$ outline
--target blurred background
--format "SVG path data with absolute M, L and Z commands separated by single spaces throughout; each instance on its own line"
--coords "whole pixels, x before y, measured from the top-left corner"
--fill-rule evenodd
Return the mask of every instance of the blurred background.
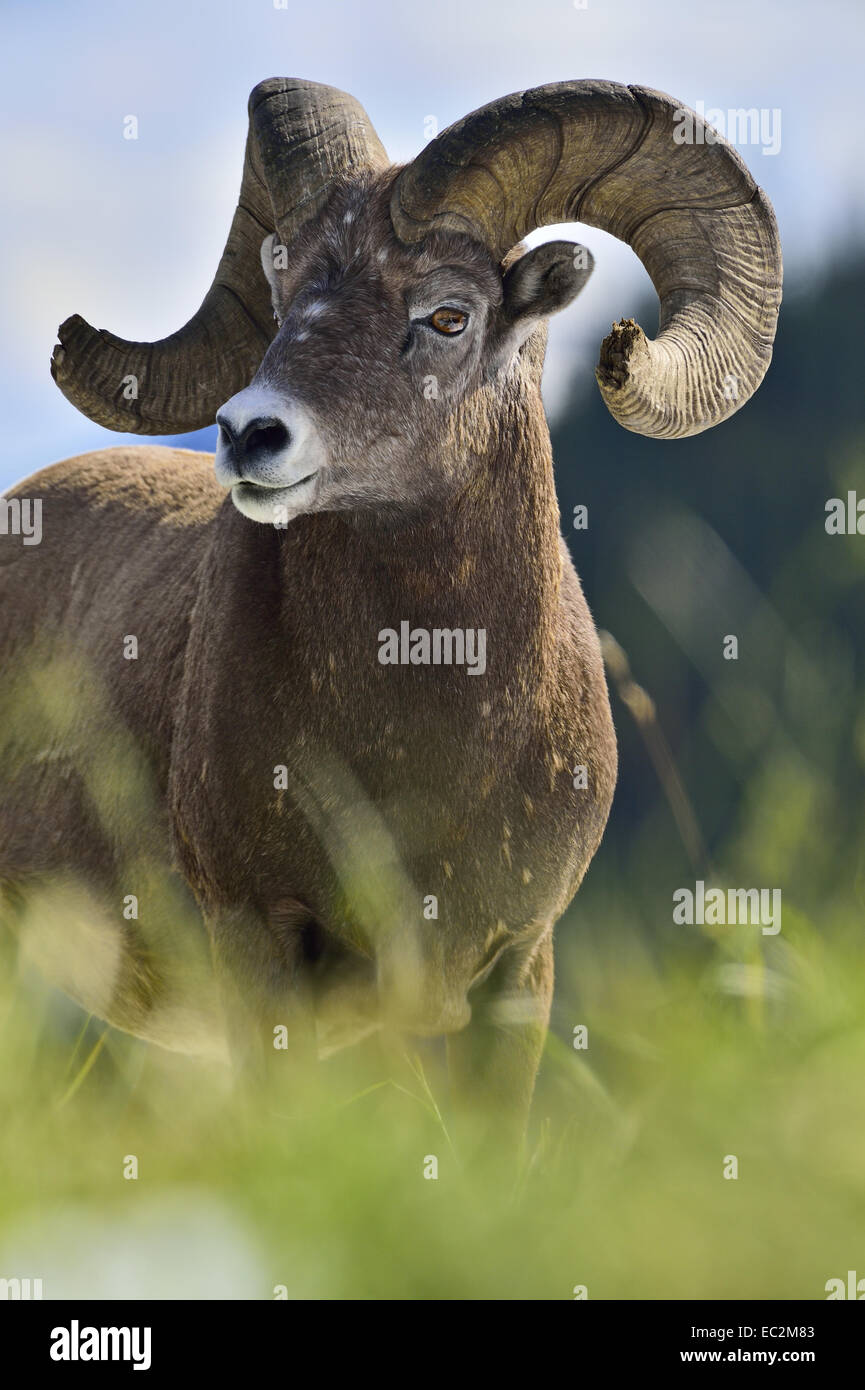
M 272 1096 L 238 1124 L 222 1077 L 105 1030 L 26 976 L 4 973 L 0 1047 L 0 1277 L 44 1276 L 45 1295 L 269 1297 L 278 1284 L 293 1298 L 570 1298 L 579 1284 L 594 1298 L 822 1298 L 827 1280 L 865 1269 L 865 983 L 863 979 L 865 704 L 865 537 L 826 534 L 826 501 L 865 488 L 865 417 L 860 320 L 865 294 L 859 95 L 864 13 L 857 0 L 735 0 L 716 8 L 624 0 L 440 3 L 436 7 L 259 0 L 4 5 L 2 291 L 0 488 L 53 460 L 118 440 L 74 411 L 52 384 L 47 367 L 58 323 L 73 311 L 132 340 L 163 337 L 190 317 L 210 283 L 237 198 L 248 91 L 266 75 L 298 75 L 345 88 L 362 100 L 393 160 L 409 159 L 436 130 L 503 93 L 565 78 L 600 77 L 658 88 L 706 111 L 753 107 L 774 113 L 774 142 L 738 146 L 777 210 L 785 256 L 785 292 L 773 366 L 755 398 L 725 425 L 692 440 L 661 444 L 622 432 L 603 408 L 592 378 L 598 347 L 612 320 L 632 314 L 653 334 L 657 301 L 630 250 L 592 228 L 569 229 L 592 249 L 598 269 L 576 306 L 553 322 L 545 382 L 565 534 L 606 647 L 622 770 L 607 834 L 576 901 L 559 925 L 554 1025 L 537 1092 L 529 1168 L 516 1194 L 475 1189 L 448 1148 L 446 1117 L 423 1071 L 383 1084 L 368 1058 L 341 1062 L 297 1128 Z M 696 882 L 782 889 L 782 932 L 673 925 L 672 893 Z M 143 1154 L 138 1181 L 122 1180 L 122 1157 Z M 439 1155 L 440 1178 L 423 1179 L 424 1156 Z M 588 507 L 588 529 L 572 529 L 575 506 Z M 588 1049 L 571 1046 L 577 1025 L 588 1026 Z M 738 637 L 738 660 L 723 659 L 726 636 Z M 211 448 L 205 430 L 177 442 Z M 124 139 L 126 117 L 137 116 L 138 139 Z M 739 1178 L 722 1176 L 729 1155 L 738 1157 Z

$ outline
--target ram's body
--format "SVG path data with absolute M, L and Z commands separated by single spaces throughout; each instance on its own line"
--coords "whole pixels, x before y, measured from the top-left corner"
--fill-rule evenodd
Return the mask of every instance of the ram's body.
M 418 1031 L 448 1031 L 464 1022 L 468 989 L 487 959 L 472 954 L 482 922 L 490 959 L 496 954 L 517 1014 L 542 983 L 539 1022 L 549 1001 L 552 925 L 573 894 L 600 839 L 615 781 L 615 746 L 595 632 L 559 533 L 550 462 L 535 405 L 535 430 L 528 411 L 522 449 L 496 458 L 497 480 L 457 512 L 386 537 L 329 515 L 300 518 L 284 530 L 247 523 L 216 486 L 210 456 L 148 447 L 107 450 L 46 469 L 19 490 L 43 500 L 43 541 L 0 566 L 0 628 L 7 692 L 28 683 L 28 657 L 51 651 L 69 721 L 59 750 L 43 722 L 44 745 L 23 760 L 7 742 L 0 821 L 3 876 L 11 884 L 81 873 L 113 906 L 123 958 L 106 938 L 101 968 L 70 914 L 66 949 L 85 963 L 61 983 L 90 985 L 80 1002 L 120 1026 L 170 1046 L 218 1048 L 210 1015 L 199 1018 L 208 991 L 179 1000 L 172 973 L 171 925 L 139 879 L 136 864 L 178 862 L 208 914 L 245 913 L 254 932 L 259 916 L 275 934 L 275 1023 L 285 1018 L 296 964 L 279 924 L 287 903 L 299 903 L 324 934 L 304 955 L 319 982 L 323 1047 L 331 1030 L 375 1020 L 375 989 L 354 991 L 345 957 L 333 974 L 341 1004 L 323 998 L 330 985 L 318 955 L 355 933 L 362 948 L 372 928 L 344 902 L 354 880 L 370 872 L 362 888 L 386 899 L 403 893 L 401 926 L 423 954 Z M 478 679 L 459 666 L 388 666 L 378 662 L 380 628 L 427 627 L 485 629 L 488 670 Z M 119 836 L 100 823 L 103 804 L 90 776 L 129 733 L 153 782 Z M 37 723 L 43 667 L 23 706 Z M 512 545 L 511 522 L 521 514 L 532 547 Z M 363 954 L 357 954 L 357 985 L 375 984 Z M 137 923 L 121 916 L 126 894 L 139 897 Z M 576 766 L 587 767 L 588 789 L 574 790 Z M 65 657 L 83 672 L 83 682 L 71 685 Z M 437 898 L 437 918 L 424 918 L 424 899 Z M 283 765 L 294 793 L 275 789 Z M 129 635 L 138 642 L 135 660 L 123 655 Z M 496 501 L 500 487 L 509 500 L 506 519 Z
M 42 499 L 42 544 L 29 547 L 6 538 L 0 557 L 0 882 L 50 974 L 101 1017 L 172 1047 L 218 1049 L 226 1026 L 235 1050 L 267 1052 L 281 1023 L 325 1052 L 381 1025 L 450 1038 L 458 1078 L 470 1097 L 503 1102 L 523 1125 L 550 1008 L 553 926 L 575 891 L 602 836 L 615 785 L 615 743 L 597 636 L 560 532 L 549 437 L 540 396 L 546 317 L 575 298 L 591 269 L 591 256 L 568 243 L 550 243 L 520 257 L 512 247 L 529 224 L 574 213 L 562 172 L 583 186 L 584 218 L 634 237 L 661 290 L 663 331 L 652 344 L 630 323 L 606 340 L 598 379 L 610 408 L 628 427 L 664 436 L 702 430 L 742 404 L 767 366 L 780 283 L 771 210 L 730 150 L 696 181 L 696 210 L 668 205 L 694 173 L 655 189 L 644 170 L 667 165 L 672 101 L 608 84 L 564 84 L 500 103 L 446 133 L 404 171 L 390 169 L 357 104 L 327 88 L 276 80 L 256 88 L 241 203 L 218 277 L 198 317 L 162 345 L 125 344 L 74 319 L 63 325 L 53 368 L 63 390 L 96 420 L 149 433 L 194 427 L 219 413 L 217 460 L 181 450 L 116 448 L 58 464 L 20 485 L 18 496 Z M 381 661 L 383 633 L 484 633 L 483 665 Z M 588 113 L 603 114 L 608 147 L 598 172 L 578 149 Z M 639 174 L 629 224 L 618 187 L 630 160 Z M 516 177 L 513 207 L 490 208 L 489 189 Z M 210 938 L 224 1010 L 215 1007 L 203 945 Z M 742 272 L 730 269 L 730 229 L 744 240 Z M 494 173 L 466 165 L 466 151 L 482 150 Z M 248 258 L 263 231 L 263 274 Z M 508 162 L 523 141 L 532 167 Z M 734 365 L 739 389 L 732 404 L 725 384 Z M 710 370 L 698 363 L 711 329 Z

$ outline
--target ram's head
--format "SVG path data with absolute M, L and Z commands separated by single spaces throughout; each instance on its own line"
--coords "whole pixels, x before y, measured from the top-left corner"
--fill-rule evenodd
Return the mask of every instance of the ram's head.
M 678 438 L 708 429 L 740 408 L 759 385 L 770 361 L 781 291 L 781 252 L 772 208 L 735 151 L 719 138 L 676 143 L 683 107 L 662 93 L 600 81 L 555 84 L 504 98 L 475 112 L 430 142 L 410 166 L 391 167 L 363 109 L 348 95 L 318 84 L 273 78 L 257 86 L 249 99 L 250 127 L 239 203 L 217 275 L 198 313 L 179 332 L 155 344 L 128 343 L 73 317 L 63 324 L 51 368 L 63 392 L 82 411 L 109 429 L 171 435 L 219 421 L 216 473 L 245 515 L 266 522 L 317 510 L 405 507 L 462 485 L 488 432 L 517 392 L 536 390 L 543 356 L 543 320 L 575 298 L 592 269 L 589 252 L 569 242 L 552 242 L 520 255 L 522 237 L 537 227 L 575 220 L 604 229 L 631 245 L 650 274 L 660 299 L 660 331 L 650 340 L 631 319 L 618 324 L 602 344 L 597 378 L 604 401 L 623 427 L 658 438 Z M 131 375 L 139 383 L 135 400 L 123 388 Z

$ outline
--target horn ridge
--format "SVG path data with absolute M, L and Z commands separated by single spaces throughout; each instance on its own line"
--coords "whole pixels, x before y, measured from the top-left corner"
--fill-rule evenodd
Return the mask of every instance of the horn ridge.
M 631 320 L 622 320 L 603 342 L 596 376 L 605 403 L 622 426 L 658 438 L 682 437 L 709 428 L 738 410 L 756 390 L 769 364 L 781 297 L 782 260 L 775 214 L 736 150 L 718 135 L 705 140 L 703 119 L 671 97 L 650 88 L 591 80 L 552 84 L 513 94 L 479 109 L 439 134 L 399 175 L 392 194 L 391 217 L 398 238 L 416 244 L 434 228 L 464 232 L 482 242 L 498 260 L 534 228 L 573 219 L 601 228 L 629 244 L 646 267 L 660 299 L 659 334 L 653 341 Z M 674 138 L 678 121 L 692 121 L 701 138 L 681 141 Z

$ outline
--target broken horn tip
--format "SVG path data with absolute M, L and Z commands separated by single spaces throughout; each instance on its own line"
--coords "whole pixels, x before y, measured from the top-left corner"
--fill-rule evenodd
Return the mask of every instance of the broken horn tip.
M 83 330 L 89 330 L 89 326 L 80 314 L 75 313 L 66 318 L 57 329 L 60 347 L 65 346 L 65 339 Z

